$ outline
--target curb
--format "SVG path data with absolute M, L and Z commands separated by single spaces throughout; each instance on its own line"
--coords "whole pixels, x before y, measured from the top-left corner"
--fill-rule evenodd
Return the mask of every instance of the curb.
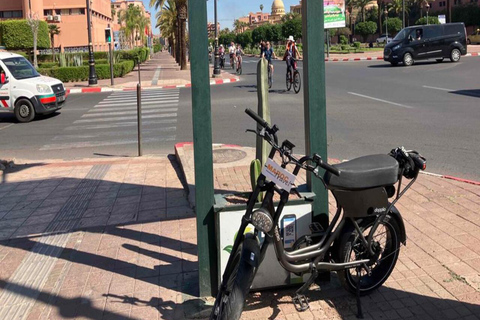
M 91 93 L 108 92 L 131 91 L 136 90 L 136 87 L 119 88 L 99 87 L 88 87 L 90 88 L 72 89 L 67 89 L 67 94 Z M 168 85 L 164 86 L 146 87 L 142 88 L 142 90 L 163 89 L 187 88 L 192 86 L 191 82 L 183 85 Z M 236 76 L 235 78 L 231 78 L 215 80 L 210 80 L 210 85 L 217 85 L 236 82 L 241 81 Z

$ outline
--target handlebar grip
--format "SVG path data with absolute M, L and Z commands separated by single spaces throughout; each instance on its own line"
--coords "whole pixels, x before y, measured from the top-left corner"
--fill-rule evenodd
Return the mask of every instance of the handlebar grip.
M 422 171 L 426 169 L 426 160 L 417 154 L 413 153 L 409 153 L 410 157 L 412 158 L 414 162 L 416 167 L 422 170 Z
M 321 162 L 320 166 L 324 169 L 337 176 L 339 176 L 340 175 L 340 171 L 338 169 L 331 165 L 327 163 L 323 162 Z
M 267 122 L 257 114 L 253 111 L 250 109 L 248 108 L 244 111 L 259 124 L 263 127 L 266 128 L 269 126 Z

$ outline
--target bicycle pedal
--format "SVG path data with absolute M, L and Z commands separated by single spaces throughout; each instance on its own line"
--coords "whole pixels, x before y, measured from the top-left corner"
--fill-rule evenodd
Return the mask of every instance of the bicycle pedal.
M 310 307 L 309 304 L 308 299 L 305 295 L 301 294 L 296 294 L 292 299 L 293 302 L 297 311 L 300 312 L 306 311 Z
M 312 233 L 319 233 L 324 231 L 324 229 L 319 222 L 314 222 L 310 224 L 309 227 Z

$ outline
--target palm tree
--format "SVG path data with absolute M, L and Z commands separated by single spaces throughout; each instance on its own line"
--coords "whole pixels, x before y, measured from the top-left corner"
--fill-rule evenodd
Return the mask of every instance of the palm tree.
M 181 65 L 181 69 L 184 70 L 187 68 L 186 53 L 186 30 L 187 8 L 187 0 L 175 0 L 175 5 L 177 13 L 177 24 L 178 32 L 177 30 L 178 38 L 177 54 L 176 56 L 177 62 Z M 158 8 L 162 8 L 166 0 L 150 0 L 150 7 L 155 7 L 158 11 Z
M 59 35 L 61 31 L 60 32 L 60 27 L 57 26 L 59 25 L 53 24 L 49 24 L 48 26 L 48 30 L 50 37 L 52 52 L 53 61 L 55 62 L 55 54 L 54 37 L 55 35 Z
M 177 33 L 178 29 L 176 23 L 177 25 L 177 12 L 175 2 L 174 0 L 167 0 L 167 3 L 162 7 L 161 11 L 158 11 L 156 15 L 157 21 L 156 25 L 160 30 L 162 36 L 167 39 L 170 46 L 171 46 L 173 55 L 175 56 L 177 44 L 176 45 L 177 39 Z
M 239 21 L 238 19 L 234 21 L 234 32 L 237 33 L 241 33 L 245 31 L 246 27 L 248 27 L 248 24 L 245 22 Z
M 300 18 L 301 16 L 300 14 L 293 12 L 289 12 L 291 13 L 286 13 L 281 19 L 282 23 L 287 22 L 285 21 L 293 20 L 297 18 Z
M 405 0 L 391 0 L 391 1 L 388 5 L 387 3 L 388 12 L 391 12 L 400 17 L 403 12 L 403 1 Z M 405 1 L 405 12 L 407 16 L 410 10 L 408 6 L 409 6 L 409 1 Z
M 144 19 L 142 14 L 141 9 L 133 4 L 129 4 L 128 8 L 120 11 L 119 23 L 122 25 L 122 29 L 124 32 L 126 37 L 130 39 L 132 47 L 135 46 L 135 35 L 136 31 L 140 32 L 139 28 L 141 20 Z
M 354 4 L 353 4 L 356 8 L 360 9 L 362 17 L 362 21 L 365 22 L 365 9 L 368 4 L 370 4 L 371 0 L 354 0 Z
M 261 12 L 263 12 L 263 8 L 264 8 L 263 4 L 260 4 L 260 8 Z

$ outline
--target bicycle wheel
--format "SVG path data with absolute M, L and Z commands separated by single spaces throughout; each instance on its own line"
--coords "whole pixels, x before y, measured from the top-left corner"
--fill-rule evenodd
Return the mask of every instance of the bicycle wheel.
M 292 81 L 291 81 L 289 73 L 287 71 L 286 80 L 286 85 L 287 91 L 290 91 L 292 86 Z
M 243 64 L 239 63 L 237 69 L 237 73 L 236 71 L 237 75 L 241 75 L 242 73 L 242 65 Z
M 233 60 L 232 58 L 231 63 L 232 70 L 235 70 L 236 68 L 236 63 L 234 58 Z
M 269 64 L 268 69 L 268 82 L 269 90 L 272 86 L 273 82 L 271 68 Z
M 385 282 L 393 270 L 399 255 L 400 243 L 400 229 L 396 220 L 388 214 L 383 222 L 379 225 L 373 237 L 373 242 L 379 253 L 378 261 L 371 266 L 371 273 L 369 276 L 363 268 L 361 271 L 361 280 L 360 293 L 363 295 L 367 294 L 379 287 Z M 340 263 L 352 261 L 359 259 L 366 259 L 368 255 L 355 230 L 345 233 L 341 236 L 339 245 L 337 248 L 337 258 L 334 260 Z M 358 280 L 356 269 L 352 269 L 337 271 L 340 280 L 345 289 L 353 293 L 357 292 L 356 291 Z M 363 220 L 359 225 L 365 238 L 370 231 L 375 221 L 374 219 Z
M 251 245 L 258 245 L 257 239 L 247 234 L 243 243 L 239 247 L 235 253 L 234 258 L 233 269 L 228 272 L 230 272 L 226 286 L 226 290 L 222 294 L 215 302 L 210 317 L 211 320 L 238 320 L 240 317 L 244 307 L 246 295 L 247 295 L 254 278 L 255 268 L 244 259 L 242 259 L 242 247 L 249 247 L 247 242 L 252 241 Z
M 299 72 L 297 71 L 295 71 L 294 74 L 293 84 L 295 93 L 298 93 L 300 91 L 301 87 L 301 77 Z

